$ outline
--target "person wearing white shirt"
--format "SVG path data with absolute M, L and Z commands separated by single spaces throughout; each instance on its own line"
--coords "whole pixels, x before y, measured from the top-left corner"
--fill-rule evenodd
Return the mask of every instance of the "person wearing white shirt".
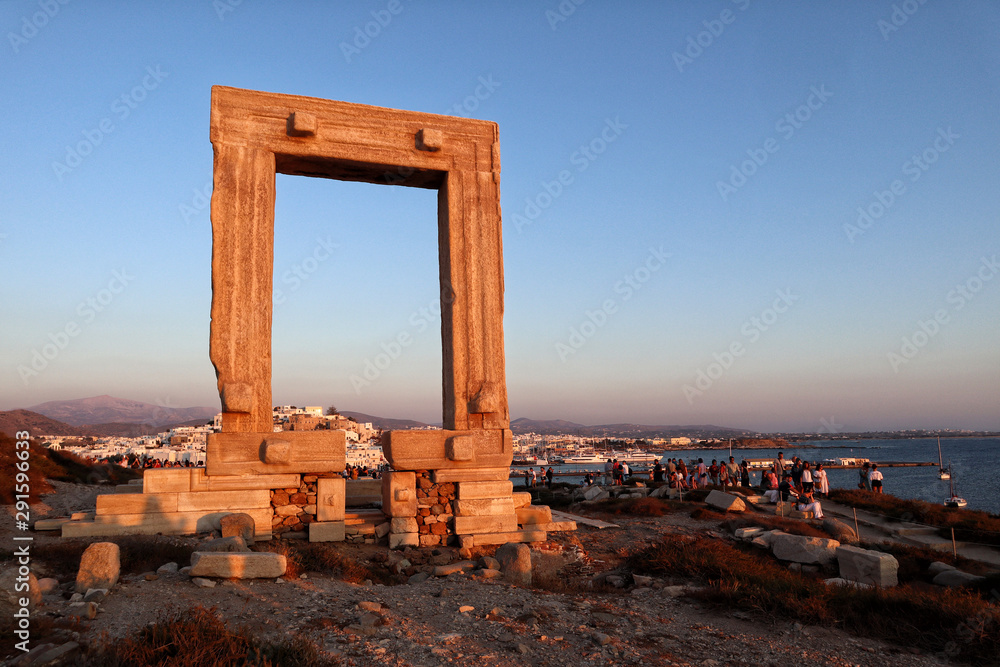
M 881 494 L 882 493 L 883 479 L 883 475 L 878 469 L 877 464 L 872 464 L 871 470 L 869 474 L 869 479 L 873 492 Z

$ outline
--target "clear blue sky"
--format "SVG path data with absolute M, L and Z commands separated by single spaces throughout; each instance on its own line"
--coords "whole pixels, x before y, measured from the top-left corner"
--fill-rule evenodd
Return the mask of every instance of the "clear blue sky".
M 507 376 L 511 416 L 584 422 L 707 423 L 763 430 L 950 428 L 1000 429 L 1000 80 L 1000 8 L 991 2 L 907 3 L 893 2 L 606 2 L 560 3 L 362 2 L 40 2 L 0 1 L 0 146 L 0 409 L 104 393 L 173 406 L 219 405 L 208 352 L 211 228 L 204 193 L 211 189 L 210 86 L 217 84 L 497 121 L 502 146 Z M 431 191 L 278 176 L 275 253 L 274 400 L 439 422 L 441 413 L 435 194 Z M 357 381 L 385 344 L 405 331 L 414 340 L 366 386 Z

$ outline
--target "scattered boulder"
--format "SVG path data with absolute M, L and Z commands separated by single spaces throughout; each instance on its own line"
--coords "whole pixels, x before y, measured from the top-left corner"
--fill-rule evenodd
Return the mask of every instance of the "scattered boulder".
M 256 527 L 253 517 L 245 513 L 231 513 L 220 518 L 221 534 L 223 538 L 232 537 L 241 537 L 246 545 L 253 545 Z
M 836 548 L 841 545 L 838 541 L 830 539 L 793 535 L 782 533 L 772 534 L 771 541 L 771 551 L 779 560 L 810 564 L 815 563 L 824 564 L 832 562 L 836 557 Z
M 743 500 L 733 495 L 719 491 L 712 490 L 704 502 L 710 506 L 725 511 L 742 512 L 746 510 L 746 505 Z
M 190 581 L 194 585 L 198 587 L 216 587 L 216 582 L 212 580 L 200 577 L 192 577 Z
M 170 574 L 177 573 L 179 569 L 179 565 L 175 562 L 171 562 L 166 564 L 159 567 L 156 571 L 159 574 Z
M 478 562 L 478 566 L 483 569 L 487 569 L 500 570 L 500 565 L 498 561 L 494 558 L 489 556 L 485 556 L 480 558 Z
M 192 554 L 192 563 L 190 573 L 191 577 L 214 577 L 243 579 L 280 577 L 285 574 L 287 564 L 285 555 L 268 552 L 235 553 L 203 552 L 199 551 Z M 241 539 L 239 538 L 224 538 L 228 539 Z
M 198 552 L 221 552 L 244 553 L 251 551 L 242 537 L 238 536 L 230 536 L 210 540 L 198 545 Z
M 96 602 L 77 602 L 69 605 L 67 612 L 67 616 L 83 618 L 90 620 L 96 618 L 98 606 Z
M 835 539 L 843 544 L 857 544 L 859 540 L 854 528 L 839 519 L 828 517 L 823 520 L 822 529 L 829 534 Z
M 839 567 L 840 577 L 849 580 L 869 584 L 880 587 L 891 587 L 898 585 L 898 561 L 892 555 L 877 551 L 865 549 L 853 546 L 840 546 L 835 549 Z
M 930 564 L 928 568 L 928 572 L 932 575 L 935 576 L 945 571 L 955 570 L 958 569 L 954 566 L 940 561 L 937 561 Z
M 42 595 L 50 594 L 56 592 L 59 586 L 58 580 L 54 578 L 44 578 L 36 580 Z
M 506 543 L 496 550 L 495 557 L 498 562 L 506 580 L 523 585 L 530 585 L 532 580 L 530 549 L 525 543 Z
M 945 570 L 936 575 L 932 582 L 936 585 L 951 587 L 959 587 L 971 585 L 986 578 L 984 577 L 970 574 L 956 569 Z
M 21 577 L 17 566 L 4 568 L 0 574 L 0 608 L 6 619 L 10 618 L 10 614 L 22 609 L 21 598 L 27 598 L 28 602 L 27 608 L 31 610 L 41 604 L 43 592 L 34 574 L 29 572 L 27 576 L 28 591 L 17 591 L 16 587 L 19 583 L 23 586 L 23 581 L 17 581 Z
M 763 528 L 755 526 L 735 529 L 735 538 L 745 541 L 751 541 L 755 538 L 760 536 L 765 532 Z
M 98 603 L 102 602 L 109 592 L 107 589 L 89 589 L 83 598 L 83 602 L 91 602 Z
M 117 583 L 120 572 L 120 551 L 117 544 L 110 542 L 98 542 L 90 545 L 83 553 L 76 580 L 76 591 L 82 593 L 95 588 L 110 589 Z

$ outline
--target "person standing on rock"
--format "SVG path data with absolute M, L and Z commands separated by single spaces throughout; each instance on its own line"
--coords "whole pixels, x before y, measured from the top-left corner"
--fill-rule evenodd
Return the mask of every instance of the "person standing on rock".
M 663 467 L 660 461 L 656 461 L 652 470 L 652 482 L 663 482 Z
M 744 488 L 749 488 L 751 485 L 751 481 L 748 463 L 746 460 L 743 460 L 740 466 L 740 476 L 741 486 Z
M 882 487 L 883 475 L 878 469 L 877 464 L 872 464 L 870 473 L 868 477 L 872 492 L 880 494 L 883 492 Z
M 554 473 L 553 467 L 549 467 L 545 474 L 547 480 L 547 484 L 550 490 L 552 488 Z
M 613 473 L 613 461 L 609 458 L 604 465 L 604 484 L 608 485 L 610 479 Z
M 716 486 L 719 484 L 719 480 L 720 468 L 718 464 L 717 460 L 713 459 L 711 464 L 709 467 L 709 474 L 711 478 L 711 483 Z
M 811 493 L 814 489 L 814 483 L 813 474 L 810 468 L 808 461 L 802 461 L 801 476 L 801 488 L 804 493 Z
M 872 491 L 871 482 L 869 476 L 870 470 L 868 462 L 864 462 L 859 471 L 859 483 L 858 488 L 863 490 Z

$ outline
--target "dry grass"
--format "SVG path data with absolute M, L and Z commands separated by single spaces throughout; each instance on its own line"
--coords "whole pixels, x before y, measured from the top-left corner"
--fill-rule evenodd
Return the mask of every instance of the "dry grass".
M 633 572 L 662 576 L 689 576 L 709 583 L 698 595 L 709 601 L 762 613 L 775 618 L 793 619 L 803 623 L 839 627 L 859 636 L 880 638 L 904 646 L 913 646 L 934 654 L 954 650 L 952 657 L 978 665 L 997 664 L 1000 653 L 1000 609 L 975 593 L 964 590 L 915 588 L 905 585 L 887 589 L 857 589 L 845 587 L 828 587 L 818 580 L 789 571 L 777 562 L 719 540 L 667 537 L 659 543 L 630 556 L 626 562 Z
M 950 508 L 922 501 L 901 499 L 891 495 L 859 490 L 831 489 L 830 500 L 860 509 L 869 510 L 902 521 L 913 521 L 939 527 L 940 536 L 949 538 L 954 527 L 956 540 L 1000 546 L 1000 516 L 990 514 L 982 511 Z
M 121 569 L 121 574 L 139 574 L 152 571 L 169 562 L 176 562 L 182 567 L 190 563 L 190 555 L 196 548 L 177 543 L 168 537 L 145 535 L 136 536 L 101 537 L 90 540 L 77 539 L 56 541 L 37 551 L 34 557 L 45 564 L 47 573 L 62 580 L 75 579 L 83 552 L 93 542 L 113 542 L 119 545 Z
M 688 509 L 687 505 L 675 502 L 646 497 L 645 498 L 610 499 L 600 502 L 595 509 L 608 514 L 653 517 L 658 517 L 675 512 L 681 509 Z
M 315 543 L 285 540 L 273 540 L 254 546 L 256 551 L 274 552 L 286 556 L 287 568 L 284 578 L 293 580 L 308 571 L 318 572 L 330 575 L 348 583 L 361 584 L 367 580 L 385 585 L 402 584 L 402 578 L 389 572 L 386 568 L 360 561 L 346 553 L 343 545 L 331 543 Z
M 183 612 L 163 617 L 130 637 L 112 640 L 104 636 L 88 649 L 87 664 L 97 667 L 124 667 L 137 665 L 171 667 L 202 667 L 208 665 L 215 667 L 319 667 L 336 664 L 322 658 L 318 649 L 306 636 L 298 635 L 280 643 L 265 642 L 245 628 L 230 629 L 214 610 L 198 606 Z
M 30 503 L 38 502 L 40 494 L 50 493 L 54 490 L 47 480 L 52 479 L 66 482 L 94 484 L 101 483 L 126 483 L 130 479 L 140 477 L 141 472 L 114 465 L 102 464 L 95 465 L 76 455 L 46 448 L 32 442 L 28 450 L 28 479 Z M 17 458 L 16 441 L 5 433 L 0 432 L 0 504 L 13 504 L 15 500 L 16 484 L 21 483 L 16 478 L 18 471 L 16 466 L 21 460 Z

